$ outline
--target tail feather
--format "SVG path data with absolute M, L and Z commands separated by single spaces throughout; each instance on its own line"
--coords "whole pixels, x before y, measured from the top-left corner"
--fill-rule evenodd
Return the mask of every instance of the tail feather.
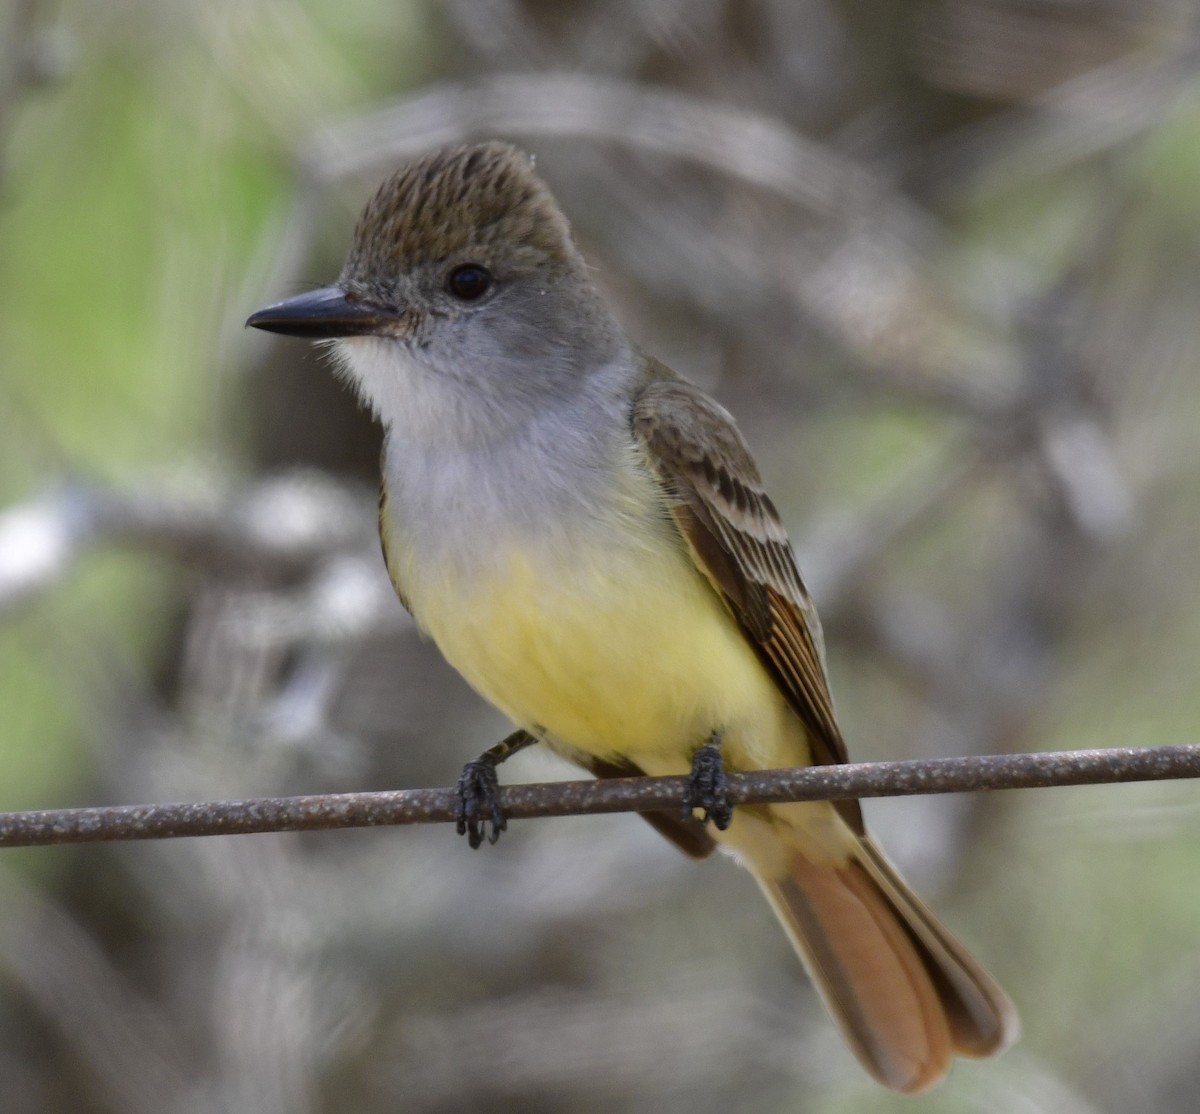
M 900 1092 L 917 1093 L 934 1085 L 947 1074 L 955 1054 L 981 1058 L 1002 1050 L 1017 1034 L 1017 1018 L 1007 996 L 906 885 L 869 837 L 859 839 L 854 854 L 839 864 L 817 861 L 793 849 L 785 872 L 754 872 L 802 957 L 826 1003 L 863 1065 L 881 1083 Z
M 966 1057 L 983 1058 L 999 1053 L 1017 1038 L 1020 1026 L 1014 1006 L 1000 987 L 907 885 L 881 850 L 867 837 L 859 845 L 863 867 L 890 903 L 921 954 L 927 971 L 935 982 L 949 1023 L 955 1052 Z

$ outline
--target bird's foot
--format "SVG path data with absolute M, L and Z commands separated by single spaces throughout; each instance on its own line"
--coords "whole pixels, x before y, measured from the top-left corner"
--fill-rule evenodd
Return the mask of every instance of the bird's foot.
M 456 819 L 457 834 L 467 836 L 469 845 L 473 849 L 479 848 L 485 839 L 494 845 L 507 824 L 500 796 L 496 763 L 485 756 L 467 763 L 457 781 L 458 809 Z
M 485 839 L 491 844 L 495 844 L 507 826 L 499 789 L 497 766 L 513 754 L 535 743 L 537 738 L 525 730 L 518 730 L 486 751 L 478 758 L 466 764 L 457 782 L 458 807 L 456 817 L 456 830 L 459 835 L 467 835 L 469 846 L 473 849 L 480 847 Z
M 732 821 L 733 807 L 729 799 L 728 788 L 721 751 L 721 732 L 714 732 L 708 743 L 698 748 L 693 757 L 692 769 L 683 802 L 683 815 L 685 819 L 693 819 L 695 810 L 701 810 L 703 821 L 711 821 L 719 831 L 727 829 Z

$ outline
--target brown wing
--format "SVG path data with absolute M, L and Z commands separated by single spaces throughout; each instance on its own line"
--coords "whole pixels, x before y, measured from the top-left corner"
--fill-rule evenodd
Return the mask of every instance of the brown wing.
M 732 612 L 789 703 L 806 726 L 815 763 L 832 764 L 848 761 L 846 751 L 834 714 L 825 671 L 819 620 L 799 574 L 785 530 L 763 486 L 756 466 L 730 415 L 695 386 L 681 379 L 652 359 L 648 364 L 653 378 L 634 400 L 632 427 L 667 495 L 672 516 L 695 561 Z M 863 829 L 857 801 L 838 802 L 839 811 L 857 832 Z

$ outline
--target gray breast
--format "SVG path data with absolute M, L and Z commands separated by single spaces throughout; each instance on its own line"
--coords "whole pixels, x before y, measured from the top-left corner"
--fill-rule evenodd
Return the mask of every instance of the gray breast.
M 411 443 L 396 429 L 389 436 L 384 461 L 390 518 L 420 565 L 446 563 L 467 574 L 516 542 L 546 551 L 616 544 L 631 534 L 645 535 L 645 519 L 662 519 L 656 486 L 640 465 L 629 427 L 621 414 L 603 406 L 592 413 L 590 423 L 580 423 L 578 414 L 547 413 L 528 426 L 521 435 L 482 446 L 435 446 Z

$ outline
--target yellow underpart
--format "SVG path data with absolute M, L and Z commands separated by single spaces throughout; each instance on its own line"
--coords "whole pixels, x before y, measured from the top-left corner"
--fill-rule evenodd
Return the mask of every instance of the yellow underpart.
M 715 730 L 725 730 L 729 763 L 750 768 L 808 760 L 802 737 L 781 695 L 730 614 L 681 546 L 663 544 L 626 547 L 615 541 L 588 554 L 573 553 L 569 567 L 550 568 L 547 557 L 513 546 L 488 563 L 491 571 L 466 583 L 448 573 L 411 580 L 397 568 L 417 617 L 449 661 L 483 695 L 523 727 L 544 730 L 560 742 L 596 756 L 642 756 L 681 771 L 688 769 L 692 752 Z
M 746 770 L 807 764 L 810 759 L 805 730 L 724 604 L 668 525 L 659 536 L 642 534 L 630 545 L 609 537 L 607 544 L 575 546 L 565 561 L 561 547 L 543 552 L 512 543 L 491 556 L 487 575 L 457 576 L 450 567 L 420 571 L 405 540 L 385 524 L 390 565 L 419 622 L 447 659 L 475 689 L 517 723 L 555 743 L 603 758 L 625 757 L 651 775 L 687 774 L 695 749 L 721 730 L 726 768 Z M 847 834 L 828 804 L 740 810 L 731 829 L 717 838 L 770 878 L 786 872 L 787 845 L 798 838 L 818 860 L 825 851 L 841 858 Z M 779 823 L 793 832 L 780 840 Z

